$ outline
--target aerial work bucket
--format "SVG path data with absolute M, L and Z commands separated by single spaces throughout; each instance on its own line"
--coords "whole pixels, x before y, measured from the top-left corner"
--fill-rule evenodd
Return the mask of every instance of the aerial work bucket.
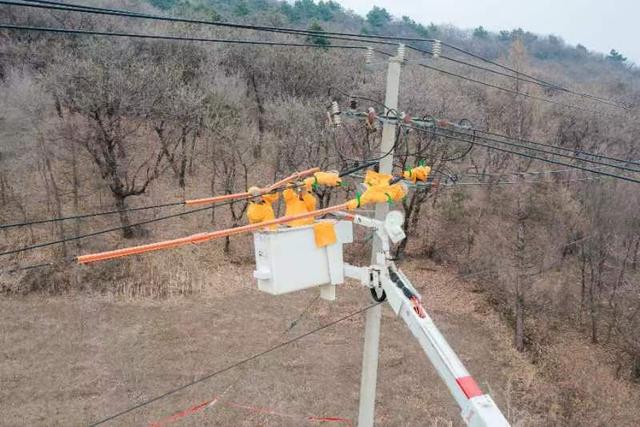
M 343 244 L 353 243 L 353 230 L 351 221 L 337 221 L 323 220 L 310 225 L 289 228 L 284 227 L 273 230 L 263 230 L 254 233 L 254 245 L 256 264 L 254 276 L 258 281 L 258 289 L 273 295 L 278 295 L 318 286 L 329 285 L 325 288 L 321 288 L 323 298 L 333 299 L 335 285 L 344 283 Z M 332 223 L 336 238 L 334 243 L 322 246 L 317 245 L 315 229 L 318 223 Z

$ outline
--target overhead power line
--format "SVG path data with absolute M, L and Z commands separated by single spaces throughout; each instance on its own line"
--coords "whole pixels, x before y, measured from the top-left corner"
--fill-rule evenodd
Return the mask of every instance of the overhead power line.
M 183 212 L 142 221 L 125 226 L 119 226 L 86 234 L 70 237 L 48 242 L 36 244 L 3 252 L 0 253 L 0 256 L 5 256 L 42 248 L 64 243 L 83 239 L 100 235 L 132 228 L 169 219 L 183 216 L 216 208 L 236 202 L 238 200 L 231 200 L 226 202 L 222 202 L 214 205 Z
M 65 238 L 53 241 L 36 244 L 3 252 L 0 253 L 0 256 L 5 256 L 65 243 L 109 233 L 157 222 L 205 211 L 232 204 L 250 198 L 249 196 L 245 199 L 238 199 L 221 202 L 208 206 L 183 212 L 142 221 L 125 226 L 119 226 L 86 234 Z M 377 162 L 367 161 L 352 167 L 341 172 L 338 176 L 343 177 L 349 175 L 377 164 Z M 15 269 L 17 270 L 37 268 L 36 266 Z M 41 267 L 53 265 L 54 263 L 41 264 Z M 281 189 L 276 191 L 283 191 Z
M 465 80 L 477 84 L 489 87 L 515 95 L 520 95 L 535 100 L 545 102 L 556 105 L 583 111 L 595 114 L 607 114 L 602 112 L 558 101 L 545 97 L 541 97 L 517 90 L 489 83 L 443 69 L 419 62 L 412 63 L 410 62 L 406 62 L 412 65 L 416 65 L 428 69 L 453 77 Z M 393 54 L 379 50 L 375 51 L 381 54 L 390 57 L 394 56 Z
M 125 17 L 137 19 L 144 19 L 215 26 L 231 28 L 279 33 L 301 36 L 313 36 L 331 39 L 389 45 L 395 44 L 384 40 L 427 42 L 434 43 L 435 39 L 373 35 L 365 35 L 355 33 L 307 30 L 284 27 L 264 26 L 172 17 L 135 12 L 121 9 L 112 9 L 44 0 L 23 0 L 23 2 L 1 0 L 0 4 L 73 12 Z M 545 87 L 562 91 L 591 99 L 621 108 L 627 108 L 613 101 L 598 97 L 593 95 L 576 92 L 558 85 L 533 77 L 474 54 L 469 53 L 474 57 L 481 58 L 486 62 L 499 66 L 517 74 L 516 76 L 510 75 L 445 56 L 440 55 L 445 59 L 476 68 L 513 78 L 524 77 L 530 83 L 535 83 Z M 544 100 L 568 107 L 579 109 L 583 108 L 552 101 L 545 98 L 528 95 L 533 99 Z M 410 45 L 407 47 L 425 54 L 434 55 L 430 52 Z M 447 43 L 441 43 L 446 46 L 461 52 L 468 52 Z M 476 83 L 490 85 L 486 83 L 470 79 Z M 296 43 L 291 46 L 301 46 Z
M 309 43 L 277 42 L 233 39 L 213 38 L 186 37 L 163 35 L 156 35 L 136 33 L 111 32 L 44 27 L 23 26 L 3 24 L 0 24 L 0 29 L 24 31 L 44 32 L 64 34 L 70 34 L 100 36 L 119 37 L 160 40 L 175 41 L 205 42 L 210 43 L 220 43 L 250 45 L 283 46 L 290 47 L 327 48 L 356 49 L 366 49 L 366 46 L 348 45 L 321 45 Z
M 491 60 L 469 51 L 445 42 L 441 42 L 443 46 L 445 46 L 461 53 L 490 64 L 501 68 L 516 74 L 518 76 L 522 76 L 540 83 L 547 86 L 547 87 L 589 98 L 602 102 L 613 103 L 617 103 L 614 101 L 605 99 L 586 93 L 577 92 L 553 83 L 551 83 L 541 79 L 517 70 L 500 63 Z M 627 106 L 623 106 L 618 103 L 618 106 L 625 109 L 629 109 Z
M 531 147 L 521 143 L 510 142 L 514 140 L 506 136 L 502 135 L 500 137 L 507 140 L 506 141 L 494 138 L 482 137 L 483 140 L 513 147 L 526 149 L 531 151 L 543 153 L 570 159 L 575 161 L 579 161 L 603 166 L 634 173 L 640 173 L 640 169 L 626 167 L 597 160 L 579 157 L 562 153 L 552 151 L 540 148 Z M 470 136 L 469 133 L 462 132 L 447 128 L 438 127 L 437 129 L 463 136 Z M 527 144 L 543 146 L 556 149 L 561 148 L 556 146 L 539 143 L 531 142 Z M 477 134 L 471 138 L 478 137 Z
M 182 18 L 176 18 L 162 17 L 133 12 L 121 11 L 117 9 L 106 9 L 102 8 L 85 6 L 79 7 L 69 5 L 69 7 L 40 6 L 23 3 L 17 3 L 13 1 L 0 1 L 0 4 L 6 4 L 12 6 L 41 7 L 45 9 L 50 9 L 70 12 L 93 13 L 104 15 L 143 19 L 168 21 L 178 23 L 183 22 L 195 24 L 218 26 L 227 27 L 232 24 L 214 21 L 204 21 Z M 231 28 L 260 31 L 266 31 L 279 34 L 286 34 L 296 36 L 307 36 L 323 38 L 331 40 L 349 41 L 353 42 L 391 46 L 397 46 L 397 43 L 359 38 L 355 36 L 351 37 L 338 35 L 331 33 L 318 32 L 303 30 L 279 29 L 276 27 L 265 27 L 237 24 L 233 24 Z M 61 5 L 64 3 L 46 2 L 48 4 L 56 4 Z
M 114 210 L 101 212 L 81 214 L 77 215 L 44 219 L 5 224 L 0 224 L 0 229 L 5 229 L 28 226 L 49 223 L 88 218 L 131 212 L 154 209 L 159 208 L 172 207 L 184 205 L 184 202 L 171 202 L 173 203 L 168 203 L 118 210 Z
M 210 21 L 145 14 L 123 10 L 74 5 L 55 2 L 40 2 L 48 5 L 23 3 L 1 0 L 0 4 L 22 7 L 35 8 L 50 10 L 114 16 L 137 19 L 141 19 L 161 21 L 177 23 L 185 23 L 239 29 L 259 31 L 298 36 L 312 36 L 335 40 L 350 41 L 362 43 L 386 45 L 397 45 L 397 43 L 388 42 L 380 40 L 375 40 L 365 39 L 355 34 L 347 33 L 321 32 L 309 30 L 300 30 L 285 28 L 260 26 L 239 24 L 217 21 Z
M 349 319 L 369 310 L 383 303 L 377 302 L 353 312 L 319 327 L 255 354 L 249 357 L 240 360 L 223 368 L 210 373 L 195 380 L 156 396 L 96 422 L 92 423 L 90 427 L 94 427 L 108 422 L 167 397 L 222 374 L 240 366 L 264 356 L 321 331 Z
M 53 5 L 56 7 L 46 7 L 42 6 L 42 8 L 62 11 L 101 14 L 111 16 L 115 16 L 138 19 L 159 20 L 177 23 L 185 23 L 225 27 L 239 29 L 267 32 L 297 36 L 307 36 L 318 37 L 333 40 L 351 41 L 361 43 L 397 46 L 397 43 L 375 39 L 367 39 L 362 35 L 347 33 L 340 33 L 309 30 L 299 30 L 287 28 L 258 26 L 250 25 L 238 24 L 216 21 L 206 21 L 183 18 L 177 18 L 146 14 L 124 10 L 75 5 L 65 3 L 49 1 L 23 0 L 25 3 L 20 3 L 0 1 L 0 4 L 7 4 L 12 6 L 39 7 L 34 5 L 25 4 L 27 2 Z
M 472 136 L 467 132 L 472 132 L 474 136 L 479 133 L 504 139 L 508 142 L 486 138 L 489 140 L 506 143 L 512 142 L 520 145 L 527 144 L 548 148 L 572 154 L 571 156 L 558 153 L 550 153 L 577 160 L 601 165 L 631 172 L 640 173 L 640 161 L 632 159 L 624 159 L 603 154 L 590 152 L 579 149 L 573 149 L 553 144 L 534 141 L 527 139 L 519 138 L 476 128 L 464 128 L 465 132 L 456 131 L 455 129 L 463 129 L 459 126 L 453 125 L 453 129 L 441 127 L 443 129 L 468 136 Z M 432 117 L 429 119 L 413 119 L 412 121 L 417 127 L 421 127 L 426 130 L 436 128 L 436 124 L 442 120 Z M 383 116 L 378 116 L 379 120 L 399 120 L 395 115 L 387 114 Z M 599 161 L 577 157 L 580 156 L 586 156 L 622 164 L 618 165 L 609 162 Z M 355 117 L 364 117 L 364 113 L 356 113 Z M 529 149 L 545 152 L 548 151 L 534 148 Z M 410 127 L 404 124 L 400 123 L 401 126 Z M 378 101 L 370 100 L 373 102 L 379 103 Z M 623 166 L 623 165 L 630 165 L 633 167 Z
M 536 156 L 513 150 L 503 148 L 490 144 L 480 142 L 477 140 L 485 140 L 485 138 L 476 136 L 475 139 L 458 137 L 450 134 L 451 133 L 440 133 L 423 129 L 418 127 L 410 127 L 414 129 L 447 139 L 455 140 L 507 153 L 523 157 L 563 166 L 596 174 L 610 177 L 626 181 L 640 184 L 640 180 L 622 175 L 618 175 L 592 168 L 588 168 L 573 164 L 559 161 L 543 157 Z M 438 130 L 445 130 L 447 129 L 438 128 Z M 529 148 L 525 147 L 523 148 L 526 150 Z
M 460 186 L 487 186 L 504 185 L 543 184 L 557 184 L 557 182 L 549 181 L 530 181 L 508 181 L 486 182 L 459 182 L 452 184 L 448 184 L 442 185 L 442 187 L 453 188 Z M 591 178 L 581 178 L 565 180 L 559 182 L 563 184 L 569 183 L 590 181 L 599 180 L 605 178 L 597 177 L 593 177 Z
M 512 79 L 519 82 L 527 83 L 536 85 L 545 89 L 550 89 L 563 92 L 603 103 L 620 109 L 628 110 L 629 107 L 619 102 L 604 98 L 599 97 L 589 94 L 578 92 L 561 86 L 530 78 L 520 73 L 516 74 L 516 75 L 503 72 L 490 68 L 447 56 L 448 55 L 439 54 L 437 59 L 443 59 L 455 63 Z M 408 48 L 425 55 L 434 56 L 434 52 L 407 45 Z
M 574 105 L 531 94 L 513 89 L 507 88 L 472 78 L 458 74 L 453 72 L 429 65 L 421 63 L 417 63 L 418 66 L 444 74 L 488 87 L 512 94 L 519 95 L 535 100 L 578 110 L 595 114 L 605 114 L 595 110 Z
M 628 107 L 619 102 L 589 94 L 572 90 L 562 86 L 527 74 L 445 42 L 441 42 L 436 39 L 368 34 L 319 30 L 301 29 L 286 27 L 264 26 L 215 21 L 202 20 L 172 17 L 142 13 L 120 9 L 94 7 L 86 5 L 43 0 L 21 0 L 26 3 L 17 3 L 29 7 L 53 8 L 55 10 L 75 11 L 83 13 L 91 13 L 112 15 L 142 19 L 148 19 L 216 26 L 231 28 L 280 33 L 296 35 L 308 35 L 352 41 L 367 41 L 368 43 L 395 44 L 383 41 L 425 42 L 429 43 L 440 42 L 442 45 L 474 58 L 509 71 L 515 75 L 503 73 L 492 69 L 480 66 L 443 55 L 438 56 L 444 59 L 489 72 L 539 85 L 543 87 L 560 91 L 587 98 L 623 109 L 628 109 Z M 432 52 L 409 45 L 407 47 L 421 53 L 433 56 Z M 1 1 L 1 3 L 16 5 L 16 2 Z
M 52 1 L 38 0 L 23 0 L 23 2 L 9 1 L 1 0 L 0 4 L 63 11 L 74 11 L 83 13 L 130 17 L 131 18 L 157 20 L 169 22 L 184 23 L 215 26 L 221 27 L 269 32 L 302 35 L 312 35 L 330 38 L 329 36 L 335 36 L 354 37 L 360 39 L 370 40 L 374 39 L 383 40 L 409 41 L 422 42 L 432 42 L 436 40 L 432 39 L 426 39 L 396 36 L 390 36 L 371 34 L 367 35 L 349 32 L 321 31 L 283 27 L 253 25 L 219 21 L 204 20 L 173 17 L 135 12 L 121 9 L 95 7 L 91 6 Z
M 602 154 L 589 152 L 578 149 L 573 149 L 552 144 L 536 142 L 526 139 L 509 137 L 505 135 L 493 132 L 476 129 L 474 131 L 484 134 L 498 137 L 507 138 L 518 142 L 540 146 L 548 147 L 567 152 L 570 152 L 577 156 L 580 155 L 594 157 L 620 163 L 627 165 L 629 164 L 638 165 L 638 161 L 631 159 L 623 159 Z M 637 172 L 640 172 L 640 169 L 633 169 Z

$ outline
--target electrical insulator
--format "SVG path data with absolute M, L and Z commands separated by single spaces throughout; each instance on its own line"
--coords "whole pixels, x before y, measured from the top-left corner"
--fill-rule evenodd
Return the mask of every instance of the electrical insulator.
M 434 40 L 432 44 L 432 54 L 434 59 L 438 59 L 442 52 L 442 45 L 440 40 Z
M 333 124 L 337 127 L 341 126 L 341 118 L 340 116 L 341 112 L 338 104 L 337 101 L 332 101 L 331 108 L 331 112 L 332 120 Z
M 401 62 L 402 61 L 403 61 L 405 57 L 405 54 L 406 48 L 404 44 L 400 44 L 398 45 L 397 56 Z
M 376 125 L 377 119 L 377 115 L 375 110 L 373 107 L 369 107 L 368 109 L 366 123 L 366 127 L 369 132 L 373 132 L 377 131 L 377 127 Z
M 373 48 L 369 47 L 366 48 L 365 57 L 365 64 L 367 65 L 371 65 L 373 61 L 373 59 L 374 53 Z

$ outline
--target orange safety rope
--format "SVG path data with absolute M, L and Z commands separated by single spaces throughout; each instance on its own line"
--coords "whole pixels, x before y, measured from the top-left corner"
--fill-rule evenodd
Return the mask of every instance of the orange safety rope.
M 274 225 L 283 224 L 302 219 L 319 216 L 334 212 L 341 210 L 347 209 L 348 203 L 342 204 L 295 215 L 287 216 L 264 222 L 226 229 L 205 233 L 200 233 L 182 238 L 133 247 L 98 253 L 78 256 L 76 261 L 81 264 L 85 264 L 149 252 L 179 247 L 191 244 L 200 243 L 225 237 L 254 231 Z
M 236 193 L 205 198 L 188 200 L 183 203 L 188 206 L 192 206 L 217 203 L 225 201 L 250 198 L 256 196 L 248 192 L 243 192 L 241 193 Z M 282 187 L 289 183 L 314 174 L 320 170 L 320 168 L 316 167 L 300 172 L 296 172 L 289 176 L 267 187 L 260 189 L 260 193 L 258 195 L 266 194 Z

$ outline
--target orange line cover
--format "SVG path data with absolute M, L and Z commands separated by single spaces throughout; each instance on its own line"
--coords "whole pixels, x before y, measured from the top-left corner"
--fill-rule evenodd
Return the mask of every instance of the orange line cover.
M 345 209 L 347 208 L 347 203 L 295 215 L 287 216 L 264 222 L 210 232 L 197 234 L 177 239 L 121 249 L 98 253 L 79 256 L 77 258 L 78 263 L 83 264 L 106 260 L 160 250 L 174 248 L 192 244 L 200 243 L 225 237 L 254 231 L 268 227 L 272 225 L 282 224 L 306 218 L 319 216 Z

